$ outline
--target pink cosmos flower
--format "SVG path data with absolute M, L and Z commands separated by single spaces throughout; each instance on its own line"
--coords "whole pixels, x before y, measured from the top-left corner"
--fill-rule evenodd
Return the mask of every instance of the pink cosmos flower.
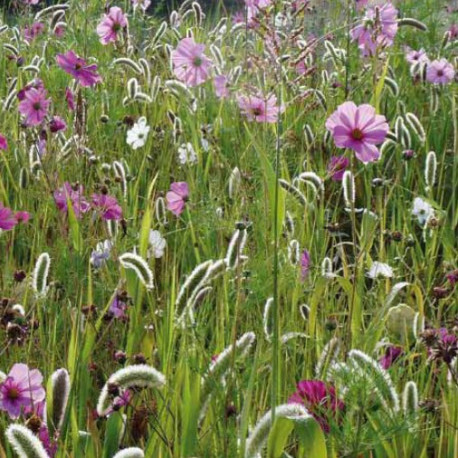
M 171 57 L 173 66 L 174 75 L 181 81 L 190 87 L 195 87 L 205 82 L 208 78 L 210 69 L 212 65 L 212 61 L 204 54 L 205 49 L 205 45 L 195 43 L 193 38 L 185 38 L 180 41 L 176 50 L 172 51 Z
M 406 54 L 406 59 L 410 64 L 414 64 L 418 62 L 422 63 L 426 62 L 430 62 L 425 51 L 423 48 L 419 50 L 415 50 L 411 49 L 408 48 Z
M 279 114 L 281 114 L 284 110 L 284 106 L 277 106 L 277 98 L 275 94 L 271 94 L 266 97 L 260 95 L 238 96 L 238 103 L 240 108 L 249 121 L 273 123 L 277 122 Z
M 46 98 L 47 93 L 46 90 L 38 90 L 33 88 L 24 92 L 24 100 L 21 101 L 18 108 L 21 114 L 26 117 L 26 125 L 31 126 L 35 126 L 41 124 L 48 112 L 48 110 L 51 100 Z
M 58 24 L 54 29 L 54 34 L 57 38 L 61 38 L 64 36 L 66 29 L 65 25 L 63 24 Z
M 23 224 L 27 223 L 30 219 L 30 214 L 26 211 L 18 211 L 17 213 L 16 211 L 15 217 L 18 223 L 23 223 Z
M 25 95 L 27 91 L 28 91 L 32 89 L 40 90 L 38 91 L 44 90 L 44 84 L 42 80 L 38 78 L 36 78 L 29 83 L 21 89 L 19 91 L 17 95 L 17 99 L 21 101 L 25 99 Z
M 12 210 L 6 207 L 4 207 L 0 202 L 0 229 L 6 231 L 13 229 L 18 223 L 18 221 Z
M 29 370 L 27 364 L 15 363 L 11 369 L 5 381 L 0 384 L 0 409 L 7 412 L 12 419 L 18 418 L 24 408 L 29 407 L 44 400 L 45 396 L 45 391 L 42 385 L 43 377 L 38 369 Z
M 102 81 L 101 76 L 97 72 L 97 64 L 87 65 L 86 61 L 78 56 L 71 50 L 64 54 L 58 54 L 56 58 L 58 65 L 66 72 L 71 75 L 84 87 L 90 87 Z
M 226 76 L 224 75 L 218 75 L 214 77 L 214 82 L 215 92 L 218 98 L 223 99 L 229 97 L 228 80 Z
M 36 5 L 41 1 L 39 0 L 23 0 L 25 4 L 30 5 Z
M 113 316 L 114 317 L 118 319 L 123 319 L 127 317 L 126 310 L 127 310 L 127 306 L 126 302 L 123 301 L 120 296 L 116 295 L 111 304 L 110 303 L 109 311 Z
M 0 135 L 0 150 L 6 151 L 8 148 L 8 143 L 6 137 L 1 134 Z
M 320 425 L 323 431 L 327 433 L 330 432 L 329 419 L 336 416 L 337 411 L 342 411 L 345 407 L 343 401 L 339 400 L 336 395 L 335 388 L 319 380 L 302 380 L 297 385 L 297 391 L 289 398 L 288 403 L 295 403 L 304 405 L 306 409 L 310 412 Z
M 377 115 L 374 108 L 367 104 L 357 106 L 352 102 L 345 102 L 330 116 L 326 122 L 326 128 L 333 134 L 335 145 L 340 148 L 349 148 L 355 151 L 357 158 L 364 163 L 376 161 L 380 156 L 380 152 L 376 146 L 384 141 L 389 129 L 386 119 L 383 115 Z
M 60 117 L 58 116 L 53 116 L 49 124 L 50 129 L 51 133 L 57 133 L 57 132 L 66 130 L 67 126 L 66 122 Z
M 171 184 L 171 189 L 166 195 L 167 207 L 174 215 L 179 216 L 183 211 L 189 195 L 189 185 L 185 182 L 175 182 Z
M 434 84 L 447 84 L 454 80 L 455 75 L 455 71 L 453 65 L 444 58 L 441 59 L 430 62 L 427 67 L 426 78 L 427 81 Z
M 344 156 L 333 156 L 329 161 L 327 170 L 329 175 L 331 175 L 331 179 L 334 181 L 342 181 L 345 172 L 350 163 L 349 159 Z
M 245 0 L 245 4 L 247 9 L 247 15 L 248 23 L 252 23 L 254 18 L 258 15 L 259 11 L 267 7 L 271 4 L 271 0 Z
M 65 93 L 65 97 L 67 104 L 68 108 L 72 111 L 76 110 L 75 109 L 75 105 L 73 92 L 67 86 Z
M 353 40 L 358 42 L 358 46 L 364 56 L 374 55 L 378 47 L 379 48 L 391 46 L 398 29 L 397 15 L 399 11 L 389 2 L 379 6 L 368 9 L 362 23 L 358 25 L 350 31 L 351 36 Z
M 80 218 L 82 214 L 87 212 L 90 208 L 90 204 L 86 201 L 83 195 L 84 190 L 83 186 L 79 185 L 74 190 L 70 184 L 71 183 L 65 182 L 63 186 L 59 189 L 53 192 L 55 202 L 59 210 L 63 213 L 68 213 L 68 201 L 70 201 L 74 213 L 76 218 Z
M 100 212 L 103 219 L 108 220 L 120 220 L 122 217 L 122 209 L 119 204 L 116 198 L 112 196 L 105 194 L 93 194 L 92 199 L 93 206 Z
M 111 42 L 115 42 L 119 39 L 118 35 L 121 31 L 127 27 L 128 23 L 127 16 L 123 12 L 121 8 L 117 7 L 111 7 L 108 14 L 105 14 L 101 21 L 97 27 L 97 34 L 99 35 L 101 43 L 105 45 L 109 44 Z
M 446 274 L 446 278 L 450 283 L 453 286 L 458 283 L 458 269 L 456 269 Z
M 29 42 L 33 41 L 35 38 L 44 32 L 45 26 L 43 23 L 39 22 L 35 22 L 29 27 L 25 27 L 24 30 L 24 38 Z

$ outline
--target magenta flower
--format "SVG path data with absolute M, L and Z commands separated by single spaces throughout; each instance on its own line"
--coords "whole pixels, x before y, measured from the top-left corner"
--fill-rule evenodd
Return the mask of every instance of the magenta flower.
M 9 230 L 13 229 L 18 223 L 18 221 L 14 213 L 11 209 L 4 207 L 0 202 L 0 230 L 8 231 Z
M 447 84 L 454 80 L 455 75 L 455 71 L 453 65 L 444 58 L 441 59 L 430 62 L 427 67 L 426 78 L 427 81 L 434 84 Z
M 18 211 L 17 213 L 16 211 L 15 217 L 18 223 L 23 223 L 23 224 L 27 223 L 30 219 L 30 214 L 26 211 Z
M 36 37 L 43 33 L 45 26 L 43 23 L 39 22 L 35 22 L 29 27 L 25 27 L 24 30 L 24 38 L 29 42 L 33 41 Z
M 334 387 L 319 380 L 302 380 L 297 385 L 297 391 L 289 398 L 288 403 L 293 403 L 302 404 L 318 422 L 325 433 L 330 431 L 329 421 L 330 417 L 335 417 L 337 412 L 343 410 L 345 406 L 343 402 L 337 398 Z
M 26 119 L 25 121 L 27 126 L 35 126 L 41 124 L 48 112 L 48 110 L 51 100 L 46 98 L 47 93 L 45 89 L 40 90 L 32 88 L 24 92 L 24 98 L 19 105 L 19 111 Z
M 388 345 L 385 350 L 385 354 L 384 355 L 379 361 L 379 362 L 383 369 L 387 369 L 402 355 L 403 351 L 402 347 L 393 345 Z
M 458 269 L 456 269 L 446 274 L 446 278 L 450 283 L 453 286 L 458 283 Z
M 214 77 L 214 84 L 216 96 L 221 99 L 225 99 L 225 98 L 229 97 L 228 80 L 226 76 L 224 75 L 218 75 Z
M 204 53 L 205 49 L 205 45 L 195 43 L 193 38 L 185 38 L 180 41 L 176 50 L 172 51 L 171 57 L 173 66 L 174 75 L 188 86 L 193 87 L 197 86 L 205 82 L 208 78 L 210 69 L 212 65 L 211 61 Z
M 112 196 L 105 194 L 93 194 L 92 199 L 93 206 L 100 212 L 103 219 L 108 220 L 120 220 L 122 217 L 122 209 L 119 204 L 116 198 Z
M 126 28 L 128 24 L 127 17 L 119 7 L 111 7 L 108 14 L 105 14 L 101 21 L 97 27 L 97 34 L 99 35 L 101 43 L 105 45 L 109 44 L 111 42 L 115 42 L 119 39 L 118 35 L 122 30 Z
M 76 110 L 75 109 L 75 106 L 74 97 L 73 93 L 70 88 L 67 87 L 65 93 L 65 97 L 67 104 L 68 108 L 72 111 Z
M 183 211 L 189 195 L 189 185 L 185 182 L 175 182 L 171 184 L 171 189 L 166 195 L 167 207 L 174 215 L 179 216 Z
M 116 318 L 119 319 L 123 319 L 127 317 L 126 311 L 127 309 L 127 304 L 119 297 L 121 296 L 116 295 L 111 304 L 108 311 Z
M 53 133 L 57 133 L 57 132 L 66 130 L 67 126 L 66 122 L 60 117 L 58 116 L 54 116 L 51 120 L 49 124 L 50 130 Z
M 245 115 L 249 121 L 273 123 L 277 122 L 279 114 L 284 111 L 284 106 L 277 106 L 277 97 L 273 94 L 271 94 L 266 97 L 253 95 L 245 96 L 238 96 L 238 103 L 243 115 Z
M 6 137 L 1 134 L 0 135 L 0 150 L 6 151 L 8 148 L 8 143 Z
M 344 156 L 333 156 L 329 161 L 327 169 L 328 173 L 333 181 L 342 181 L 344 174 L 350 163 L 349 159 Z
M 57 55 L 56 60 L 59 66 L 66 72 L 71 75 L 84 87 L 91 87 L 102 81 L 101 77 L 97 72 L 97 65 L 95 64 L 88 65 L 85 60 L 78 56 L 71 50 L 66 53 Z
M 302 281 L 304 281 L 308 275 L 310 270 L 311 261 L 310 256 L 310 254 L 308 250 L 304 250 L 302 253 L 300 260 L 301 272 L 301 277 Z
M 18 100 L 22 101 L 25 99 L 25 95 L 29 90 L 34 89 L 41 91 L 44 90 L 44 85 L 42 80 L 38 78 L 36 78 L 29 83 L 20 90 L 19 91 L 17 95 Z
M 364 163 L 376 161 L 380 157 L 380 153 L 376 145 L 383 143 L 388 132 L 389 128 L 386 119 L 383 115 L 377 115 L 374 108 L 367 104 L 357 106 L 352 102 L 345 102 L 330 116 L 326 122 L 326 128 L 333 134 L 335 145 L 340 148 L 349 148 L 355 151 L 357 158 Z
M 26 364 L 17 363 L 13 365 L 5 381 L 0 384 L 0 409 L 9 413 L 10 418 L 15 419 L 19 417 L 23 409 L 31 407 L 36 403 L 42 402 L 45 398 L 45 391 L 42 385 L 43 377 L 38 369 L 29 370 Z
M 351 37 L 353 40 L 358 42 L 358 46 L 364 56 L 374 55 L 377 49 L 391 46 L 398 29 L 397 15 L 399 11 L 389 2 L 379 6 L 368 9 L 362 23 L 358 25 L 350 31 Z
M 70 201 L 73 210 L 76 218 L 80 218 L 82 214 L 87 212 L 90 208 L 90 204 L 86 201 L 83 195 L 84 190 L 83 186 L 79 185 L 74 190 L 70 184 L 71 183 L 65 182 L 63 186 L 59 189 L 55 191 L 53 195 L 56 204 L 59 210 L 64 213 L 68 213 L 68 202 Z
M 410 64 L 414 64 L 418 62 L 421 63 L 425 63 L 429 62 L 429 60 L 426 53 L 424 49 L 416 50 L 408 49 L 406 53 L 406 59 Z

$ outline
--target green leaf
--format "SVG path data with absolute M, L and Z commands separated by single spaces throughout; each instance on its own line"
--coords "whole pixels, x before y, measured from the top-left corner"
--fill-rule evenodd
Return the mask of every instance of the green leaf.
M 118 450 L 119 446 L 120 433 L 122 428 L 122 424 L 123 420 L 121 415 L 119 412 L 115 412 L 108 417 L 106 428 L 103 453 L 103 458 L 112 458 Z

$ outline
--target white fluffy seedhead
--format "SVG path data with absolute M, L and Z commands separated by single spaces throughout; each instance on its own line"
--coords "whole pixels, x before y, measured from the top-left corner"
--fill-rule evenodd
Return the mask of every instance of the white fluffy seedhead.
M 111 375 L 102 389 L 97 404 L 97 413 L 101 416 L 107 415 L 109 404 L 109 385 L 115 385 L 123 389 L 135 387 L 162 388 L 166 383 L 166 378 L 162 373 L 150 366 L 141 364 L 143 365 L 132 365 L 119 370 Z
M 435 151 L 430 151 L 427 156 L 425 166 L 425 181 L 428 189 L 430 189 L 434 186 L 436 182 L 437 168 L 437 157 Z
M 70 391 L 70 377 L 68 371 L 62 368 L 55 371 L 51 377 L 52 401 L 52 418 L 47 418 L 47 422 L 51 421 L 55 429 L 59 430 L 61 427 L 64 419 Z
M 246 441 L 245 458 L 257 458 L 260 454 L 267 441 L 272 425 L 272 412 L 270 409 L 258 422 Z M 284 404 L 277 407 L 276 406 L 275 413 L 276 418 L 307 419 L 311 416 L 304 406 L 300 404 L 290 403 L 292 404 Z
M 146 261 L 141 257 L 134 253 L 125 253 L 118 258 L 122 266 L 126 269 L 130 269 L 134 271 L 139 279 L 145 286 L 148 289 L 154 289 L 154 278 L 153 273 Z
M 137 447 L 130 447 L 120 451 L 113 456 L 113 458 L 144 458 L 144 454 L 143 450 Z
M 43 253 L 38 257 L 32 276 L 32 287 L 34 291 L 38 297 L 42 297 L 46 296 L 48 289 L 48 278 L 51 261 L 51 259 L 48 253 Z
M 334 336 L 324 347 L 321 354 L 316 366 L 315 370 L 315 374 L 317 378 L 321 379 L 325 379 L 330 367 L 331 367 L 336 363 L 340 350 L 340 340 Z
M 418 410 L 418 389 L 416 383 L 412 381 L 408 381 L 405 386 L 402 397 L 402 403 L 403 411 L 406 416 L 410 416 L 415 414 Z
M 348 170 L 344 172 L 342 182 L 343 194 L 346 207 L 351 208 L 354 206 L 356 194 L 355 193 L 355 184 L 354 177 L 351 171 Z
M 50 458 L 41 442 L 27 427 L 17 424 L 13 424 L 8 427 L 5 434 L 7 439 L 19 457 L 20 458 Z
M 267 299 L 267 300 L 264 307 L 263 318 L 263 323 L 264 333 L 266 338 L 269 342 L 271 341 L 272 331 L 271 326 L 272 322 L 271 311 L 272 305 L 274 301 L 273 297 L 271 297 Z

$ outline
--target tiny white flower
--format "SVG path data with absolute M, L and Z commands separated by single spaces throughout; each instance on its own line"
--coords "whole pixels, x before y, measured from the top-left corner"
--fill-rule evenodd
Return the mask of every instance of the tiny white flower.
M 412 215 L 417 217 L 419 223 L 422 225 L 426 224 L 427 221 L 434 216 L 434 209 L 429 203 L 419 197 L 415 197 L 413 204 Z
M 387 264 L 376 261 L 374 262 L 373 262 L 371 267 L 367 274 L 368 277 L 374 279 L 378 277 L 378 276 L 382 276 L 386 278 L 392 278 L 393 276 L 393 271 L 391 267 Z
M 185 165 L 185 164 L 189 164 L 191 165 L 197 162 L 197 156 L 195 151 L 191 143 L 187 143 L 181 145 L 178 150 L 178 157 L 180 164 Z
M 149 236 L 150 254 L 156 258 L 161 258 L 164 254 L 166 246 L 166 240 L 162 236 L 160 232 L 156 230 L 151 230 Z
M 202 149 L 206 152 L 210 151 L 209 150 L 210 145 L 208 140 L 206 138 L 202 137 L 201 139 L 201 143 Z
M 141 117 L 127 133 L 127 142 L 134 150 L 144 146 L 147 140 L 148 134 L 150 130 L 150 126 L 147 125 L 147 121 L 145 117 Z

